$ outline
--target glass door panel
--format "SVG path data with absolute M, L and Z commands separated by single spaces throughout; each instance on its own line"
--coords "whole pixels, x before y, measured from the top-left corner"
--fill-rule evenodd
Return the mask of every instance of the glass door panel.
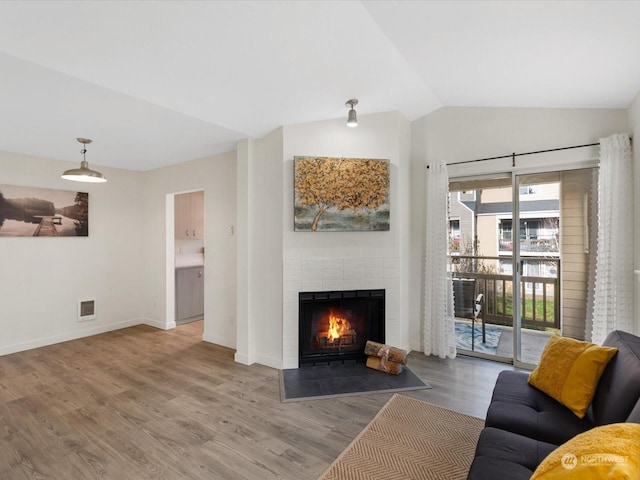
M 449 205 L 450 214 L 449 223 L 451 269 L 454 285 L 457 348 L 464 353 L 526 366 L 535 365 L 550 335 L 556 332 L 576 338 L 584 338 L 587 298 L 587 281 L 594 238 L 589 232 L 594 220 L 591 205 L 595 174 L 593 168 L 568 171 L 522 175 L 506 175 L 465 181 L 457 179 L 450 182 Z
M 457 348 L 467 353 L 510 363 L 513 358 L 512 312 L 508 297 L 513 288 L 511 261 L 505 263 L 500 255 L 500 243 L 495 230 L 497 217 L 511 218 L 512 180 L 510 174 L 499 177 L 474 180 L 470 182 L 450 182 L 449 205 L 450 209 L 449 240 L 452 276 L 454 285 L 454 309 L 456 320 L 456 334 Z
M 518 175 L 515 184 L 518 190 L 518 221 L 519 254 L 518 263 L 520 267 L 520 343 L 515 359 L 517 363 L 536 365 L 547 340 L 554 332 L 584 340 L 587 300 L 587 287 L 591 256 L 589 229 L 592 224 L 589 207 L 596 173 L 595 169 L 581 169 L 540 174 Z

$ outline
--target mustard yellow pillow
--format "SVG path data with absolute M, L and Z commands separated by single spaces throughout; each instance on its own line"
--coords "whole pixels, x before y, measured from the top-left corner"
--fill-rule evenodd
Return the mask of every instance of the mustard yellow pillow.
M 591 343 L 554 335 L 548 341 L 542 353 L 539 363 L 528 379 L 529 383 L 567 407 L 579 418 L 583 418 L 592 401 L 597 385 L 606 366 L 618 350 L 613 347 L 600 347 Z
M 598 427 L 578 435 L 562 445 L 552 452 L 543 460 L 534 473 L 530 480 L 636 480 L 640 478 L 640 424 L 628 423 L 620 423 Z

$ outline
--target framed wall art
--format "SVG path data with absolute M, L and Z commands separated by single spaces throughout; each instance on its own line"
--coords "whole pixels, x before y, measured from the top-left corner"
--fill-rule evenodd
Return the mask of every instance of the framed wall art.
M 294 161 L 294 231 L 388 231 L 390 227 L 389 197 L 390 175 L 389 160 L 376 159 L 295 156 Z
M 89 204 L 88 193 L 51 189 L 5 185 L 0 185 L 0 237 L 5 236 L 67 237 L 72 236 L 88 236 Z

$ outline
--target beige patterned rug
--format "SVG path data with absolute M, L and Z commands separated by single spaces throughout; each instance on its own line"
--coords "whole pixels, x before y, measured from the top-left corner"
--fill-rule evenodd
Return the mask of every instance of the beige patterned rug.
M 395 394 L 370 423 L 322 475 L 319 480 L 397 480 L 404 479 L 447 480 L 465 480 L 473 458 L 478 437 L 485 422 L 481 419 L 465 415 L 412 398 Z

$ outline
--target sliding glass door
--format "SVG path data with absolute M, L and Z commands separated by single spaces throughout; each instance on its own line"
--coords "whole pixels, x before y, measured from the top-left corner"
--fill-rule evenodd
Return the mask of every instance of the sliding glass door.
M 494 177 L 450 182 L 449 205 L 450 256 L 454 290 L 454 312 L 456 319 L 456 344 L 459 351 L 507 362 L 513 362 L 513 311 L 512 307 L 513 275 L 510 260 L 511 254 L 500 257 L 501 245 L 497 229 L 500 219 L 513 218 L 512 191 L 512 179 L 510 174 Z
M 536 364 L 549 336 L 556 332 L 577 338 L 584 338 L 587 298 L 587 284 L 593 235 L 589 235 L 591 194 L 594 177 L 592 169 L 521 175 L 508 174 L 484 178 L 451 180 L 450 185 L 450 254 L 454 286 L 457 347 L 461 352 L 512 363 L 531 365 Z

